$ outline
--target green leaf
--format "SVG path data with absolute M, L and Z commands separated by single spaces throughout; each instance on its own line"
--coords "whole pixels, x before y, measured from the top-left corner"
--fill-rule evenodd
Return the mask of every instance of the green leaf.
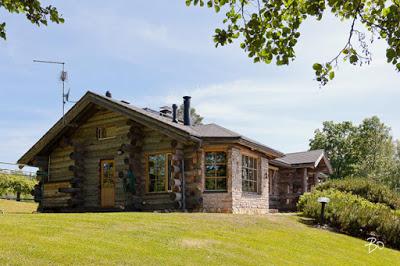
M 335 72 L 333 71 L 331 71 L 329 75 L 329 79 L 331 80 L 334 79 L 335 75 Z
M 388 62 L 391 62 L 396 55 L 396 51 L 394 49 L 390 48 L 386 50 L 386 56 L 388 60 Z
M 313 69 L 316 71 L 318 71 L 322 70 L 322 65 L 318 63 L 316 63 L 313 65 Z
M 353 55 L 350 56 L 350 63 L 352 64 L 356 64 L 358 61 L 358 56 L 353 54 Z

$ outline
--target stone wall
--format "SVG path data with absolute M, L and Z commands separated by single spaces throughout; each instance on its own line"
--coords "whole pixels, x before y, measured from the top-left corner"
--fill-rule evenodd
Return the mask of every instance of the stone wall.
M 269 209 L 268 172 L 268 161 L 265 157 L 258 156 L 259 182 L 259 191 L 254 193 L 244 192 L 242 190 L 242 155 L 239 149 L 235 148 L 231 148 L 232 160 L 232 212 L 242 214 L 264 214 L 268 213 Z
M 269 210 L 268 170 L 268 162 L 267 158 L 257 155 L 258 159 L 259 179 L 259 191 L 255 193 L 242 192 L 242 154 L 241 149 L 234 147 L 230 147 L 227 152 L 228 189 L 226 193 L 203 193 L 203 210 L 209 212 L 227 212 L 241 214 L 266 214 Z M 204 161 L 204 152 L 202 158 L 202 164 Z

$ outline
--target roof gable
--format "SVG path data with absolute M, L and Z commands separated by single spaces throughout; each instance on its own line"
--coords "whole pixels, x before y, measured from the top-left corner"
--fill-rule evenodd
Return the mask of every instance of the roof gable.
M 142 109 L 107 97 L 102 96 L 92 92 L 87 92 L 65 115 L 64 117 L 59 120 L 21 157 L 17 162 L 21 164 L 29 164 L 34 158 L 38 154 L 46 147 L 54 142 L 65 132 L 72 127 L 74 127 L 77 120 L 87 110 L 96 105 L 121 114 L 130 119 L 137 121 L 145 126 L 156 129 L 169 136 L 172 136 L 177 139 L 181 140 L 198 142 L 202 141 L 198 137 L 197 133 L 190 128 L 183 128 L 186 126 L 168 121 L 166 118 L 149 113 Z
M 329 172 L 332 173 L 332 168 L 323 148 L 318 150 L 314 150 L 301 152 L 291 153 L 286 154 L 283 157 L 275 159 L 273 162 L 278 164 L 285 165 L 291 167 L 301 166 L 305 166 L 309 165 L 315 168 L 319 165 L 321 161 L 323 161 L 328 169 Z

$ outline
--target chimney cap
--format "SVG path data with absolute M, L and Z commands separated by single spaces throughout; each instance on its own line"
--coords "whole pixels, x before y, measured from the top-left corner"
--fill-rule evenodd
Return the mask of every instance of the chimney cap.
M 177 114 L 177 108 L 178 108 L 177 104 L 173 104 L 172 107 L 172 120 L 174 123 L 178 123 Z
M 183 99 L 188 100 L 186 99 L 191 99 L 191 96 L 183 96 Z

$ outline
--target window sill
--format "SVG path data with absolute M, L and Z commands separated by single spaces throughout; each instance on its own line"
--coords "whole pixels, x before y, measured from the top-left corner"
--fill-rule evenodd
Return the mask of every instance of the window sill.
M 242 191 L 242 195 L 257 196 L 261 196 L 261 193 L 255 192 L 250 192 Z
M 228 191 L 226 190 L 214 190 L 216 191 L 210 190 L 205 190 L 204 193 L 207 194 L 222 193 L 228 193 Z
M 146 192 L 145 195 L 166 195 L 172 193 L 169 191 L 163 191 L 159 192 Z

